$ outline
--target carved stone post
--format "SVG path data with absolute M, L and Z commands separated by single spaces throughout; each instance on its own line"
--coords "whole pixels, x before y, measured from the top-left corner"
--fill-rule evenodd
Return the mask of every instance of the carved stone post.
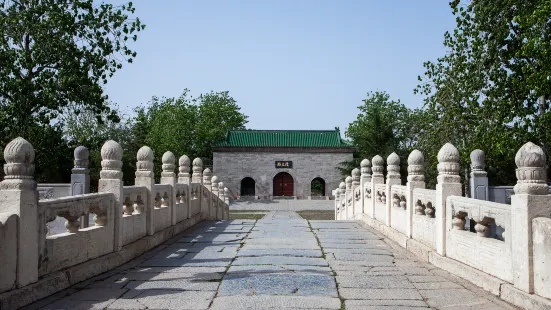
M 116 142 L 110 139 L 109 141 L 105 142 L 101 149 L 101 158 L 102 158 L 99 184 L 98 188 L 98 192 L 104 192 L 113 193 L 115 197 L 115 207 L 112 213 L 114 216 L 114 250 L 119 252 L 122 248 L 122 230 L 121 232 L 122 222 L 123 206 L 124 202 L 123 185 L 122 159 L 123 153 L 122 147 Z
M 170 208 L 171 220 L 171 224 L 174 225 L 177 223 L 177 213 L 175 205 L 176 205 L 176 194 L 175 185 L 177 181 L 175 170 L 175 160 L 176 162 L 175 156 L 172 152 L 168 151 L 163 154 L 162 159 L 162 171 L 161 175 L 160 184 L 168 184 L 171 186 L 170 195 L 171 199 Z
M 184 218 L 191 218 L 190 202 L 191 204 L 191 180 L 189 172 L 190 170 L 190 160 L 188 156 L 184 155 L 179 158 L 179 166 L 178 183 L 186 184 L 187 191 L 184 199 L 185 203 L 184 212 Z
M 217 220 L 221 219 L 218 216 L 219 202 L 218 204 L 219 188 L 219 180 L 217 176 L 213 176 L 211 180 L 212 201 L 211 204 L 211 215 L 213 219 Z
M 551 204 L 549 203 L 548 186 L 546 182 L 547 173 L 546 166 L 546 157 L 542 149 L 538 146 L 530 142 L 528 142 L 521 147 L 515 156 L 517 183 L 514 188 L 515 194 L 511 196 L 511 234 L 513 266 L 513 282 L 515 287 L 529 293 L 534 293 L 533 231 L 532 226 L 532 219 L 539 217 L 551 218 Z
M 224 187 L 224 202 L 225 202 L 224 206 L 223 219 L 225 220 L 229 219 L 229 214 L 230 196 L 230 192 L 228 187 Z
M 413 199 L 413 190 L 416 188 L 425 188 L 424 163 L 424 157 L 422 153 L 418 150 L 413 150 L 410 154 L 408 158 L 408 172 L 407 181 L 406 188 L 407 186 L 406 217 L 406 234 L 409 239 L 412 235 L 412 219 L 415 206 L 416 202 Z
M 446 201 L 448 196 L 461 196 L 462 192 L 462 187 L 459 173 L 460 169 L 459 160 L 459 151 L 450 143 L 446 143 L 440 150 L 437 156 L 438 160 L 437 170 L 438 170 L 435 201 L 435 213 L 434 215 L 436 223 L 436 249 L 438 254 L 445 256 L 446 254 L 446 218 L 452 219 L 451 211 L 447 214 Z
M 211 209 L 210 211 L 211 201 L 211 197 L 210 193 L 212 189 L 211 190 L 211 185 L 212 171 L 208 168 L 206 168 L 203 172 L 203 193 L 201 211 L 208 217 L 210 217 Z
M 89 152 L 87 148 L 83 146 L 78 146 L 74 151 L 74 168 L 72 169 L 71 180 L 71 196 L 85 194 L 89 193 L 90 187 L 90 179 L 88 166 L 89 160 Z M 80 222 L 81 222 L 80 227 L 85 228 L 89 226 L 89 215 L 86 214 L 81 217 Z
M 375 188 L 376 184 L 384 184 L 384 177 L 383 173 L 384 169 L 384 160 L 381 156 L 377 155 L 372 158 L 372 169 L 373 175 L 372 173 L 371 194 L 371 207 L 369 211 L 368 209 L 368 214 L 371 218 L 375 219 L 375 205 L 377 197 Z
M 339 214 L 340 218 L 338 219 L 346 219 L 346 184 L 345 182 L 341 182 L 339 185 L 340 198 L 339 199 L 340 206 L 339 207 Z
M 147 190 L 147 197 L 142 198 L 145 204 L 146 224 L 146 229 L 147 235 L 152 235 L 155 233 L 154 228 L 154 218 L 155 194 L 154 187 L 155 183 L 153 170 L 154 166 L 153 159 L 154 161 L 154 154 L 151 148 L 147 146 L 142 146 L 137 153 L 137 163 L 136 165 L 137 169 L 135 173 L 135 186 L 144 186 Z
M 391 217 L 392 201 L 393 201 L 391 193 L 391 187 L 394 185 L 401 185 L 400 166 L 400 159 L 398 155 L 394 152 L 387 157 L 387 169 L 386 186 L 385 190 L 387 199 L 386 198 L 385 219 L 385 224 L 390 227 L 391 225 Z
M 485 156 L 482 150 L 477 149 L 472 151 L 470 155 L 471 162 L 470 185 L 470 190 L 471 198 L 483 200 L 489 200 L 488 187 L 488 182 L 487 173 L 488 172 L 484 171 L 485 166 L 484 162 Z
M 371 187 L 367 188 L 367 184 L 371 183 L 372 178 L 371 173 L 371 162 L 367 159 L 363 159 L 360 164 L 361 168 L 361 185 L 360 183 L 361 189 L 361 213 L 367 213 L 367 203 L 366 190 L 371 190 Z
M 9 214 L 6 216 L 16 215 L 18 224 L 11 227 L 17 227 L 11 231 L 17 234 L 6 238 L 16 240 L 16 249 L 10 248 L 17 252 L 0 256 L 4 257 L 8 256 L 16 259 L 15 287 L 21 287 L 37 281 L 38 279 L 39 245 L 38 243 L 39 239 L 38 235 L 39 229 L 38 222 L 38 196 L 37 185 L 33 177 L 35 167 L 34 163 L 35 155 L 34 149 L 30 143 L 21 137 L 18 137 L 7 144 L 4 150 L 4 158 L 6 162 L 4 166 L 4 171 L 5 175 L 4 179 L 0 184 L 0 213 L 4 213 Z M 9 245 L 3 249 L 10 250 Z

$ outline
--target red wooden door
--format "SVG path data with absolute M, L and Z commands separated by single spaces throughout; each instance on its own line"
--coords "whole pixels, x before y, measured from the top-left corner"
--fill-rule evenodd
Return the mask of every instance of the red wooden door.
M 277 174 L 274 178 L 273 183 L 273 195 L 276 196 L 293 196 L 294 194 L 294 181 L 291 175 L 287 173 L 283 172 Z

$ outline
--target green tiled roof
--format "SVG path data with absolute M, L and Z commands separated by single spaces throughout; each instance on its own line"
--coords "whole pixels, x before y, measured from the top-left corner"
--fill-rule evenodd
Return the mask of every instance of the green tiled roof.
M 340 137 L 340 130 L 334 130 L 246 130 L 229 131 L 225 139 L 214 146 L 221 147 L 288 147 L 329 148 L 350 148 L 351 144 Z

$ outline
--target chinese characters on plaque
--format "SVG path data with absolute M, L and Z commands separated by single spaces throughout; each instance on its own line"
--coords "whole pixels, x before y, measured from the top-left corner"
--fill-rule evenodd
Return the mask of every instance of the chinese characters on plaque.
M 292 161 L 276 161 L 275 163 L 275 167 L 278 168 L 293 168 Z

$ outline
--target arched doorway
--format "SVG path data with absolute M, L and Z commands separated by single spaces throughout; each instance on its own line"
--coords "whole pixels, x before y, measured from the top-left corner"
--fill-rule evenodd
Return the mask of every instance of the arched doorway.
M 255 180 L 250 177 L 246 177 L 241 180 L 241 196 L 255 196 Z
M 284 172 L 280 172 L 274 177 L 273 182 L 273 196 L 294 196 L 294 181 L 292 176 L 288 173 Z
M 311 196 L 325 196 L 325 182 L 323 178 L 317 177 L 318 178 L 314 178 L 311 182 Z

